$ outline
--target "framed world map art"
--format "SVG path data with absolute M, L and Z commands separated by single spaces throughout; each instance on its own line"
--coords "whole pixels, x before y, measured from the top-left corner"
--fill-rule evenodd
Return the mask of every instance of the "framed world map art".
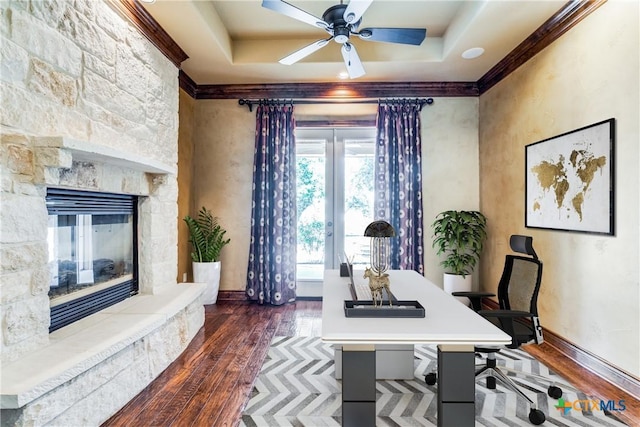
M 604 121 L 525 146 L 525 163 L 526 167 L 525 180 L 525 226 L 529 228 L 540 228 L 612 235 L 614 234 L 614 166 L 615 118 Z

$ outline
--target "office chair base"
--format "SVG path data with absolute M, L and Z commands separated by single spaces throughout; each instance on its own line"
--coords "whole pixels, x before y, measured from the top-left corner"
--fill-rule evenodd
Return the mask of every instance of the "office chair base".
M 544 382 L 549 382 L 549 378 L 529 372 L 523 372 L 505 367 L 500 368 L 505 371 L 511 372 L 517 375 L 522 375 L 528 377 L 536 378 Z M 548 396 L 555 399 L 559 399 L 563 394 L 563 389 L 557 386 L 557 383 L 554 382 L 549 385 L 547 392 Z M 578 390 L 569 386 L 574 392 L 579 392 Z

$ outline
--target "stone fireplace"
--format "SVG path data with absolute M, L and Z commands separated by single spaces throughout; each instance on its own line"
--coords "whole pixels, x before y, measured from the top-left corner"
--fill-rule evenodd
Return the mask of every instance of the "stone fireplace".
M 169 195 L 175 185 L 175 172 L 171 166 L 89 143 L 58 137 L 32 137 L 4 133 L 1 146 L 9 158 L 8 168 L 17 170 L 21 161 L 31 158 L 33 194 L 2 193 L 2 268 L 16 273 L 3 274 L 3 298 L 10 302 L 3 305 L 2 419 L 17 425 L 56 423 L 74 425 L 99 424 L 136 394 L 180 354 L 203 324 L 204 312 L 201 300 L 202 285 L 176 283 L 175 240 L 177 217 L 175 203 Z M 80 294 L 85 292 L 83 284 L 90 282 L 110 283 L 118 274 L 123 280 L 119 283 L 129 286 L 134 282 L 138 290 L 126 294 L 131 297 L 74 320 L 50 333 L 51 318 L 56 310 L 56 299 L 69 297 L 61 288 L 79 282 Z M 120 207 L 107 210 L 109 219 L 81 219 L 74 215 L 50 215 L 82 212 L 84 208 L 65 208 L 54 200 L 70 196 L 93 196 L 100 200 L 107 194 L 129 204 L 135 203 L 136 227 Z M 78 229 L 84 226 L 86 233 L 111 234 L 115 230 L 136 247 L 125 249 L 121 257 L 117 251 L 88 247 L 92 239 L 100 239 L 101 246 L 107 246 L 104 236 L 86 236 Z M 83 251 L 93 253 L 82 269 L 73 252 L 79 252 L 80 240 L 86 245 Z M 74 242 L 73 248 L 52 247 L 53 241 Z M 57 251 L 60 256 L 52 268 L 51 255 Z M 19 151 L 30 154 L 18 158 L 14 153 Z M 66 226 L 51 228 L 53 222 Z M 108 276 L 106 281 L 95 280 L 104 275 Z M 72 232 L 67 225 L 72 224 L 76 230 Z
M 0 383 L 2 425 L 99 425 L 136 395 L 180 355 L 204 323 L 204 310 L 200 299 L 202 285 L 177 283 L 177 209 L 178 69 L 127 20 L 121 16 L 111 0 L 99 1 L 58 0 L 50 2 L 1 2 L 0 7 L 2 60 L 0 64 L 0 96 L 2 115 L 0 123 L 0 207 L 0 353 L 2 364 Z M 56 188 L 116 194 L 134 198 L 138 216 L 135 235 L 137 258 L 131 267 L 137 269 L 137 294 L 50 333 L 52 304 L 49 295 L 54 274 L 49 265 L 47 190 Z M 88 281 L 92 265 L 81 271 L 74 265 L 75 274 Z M 94 260 L 112 257 L 97 252 Z

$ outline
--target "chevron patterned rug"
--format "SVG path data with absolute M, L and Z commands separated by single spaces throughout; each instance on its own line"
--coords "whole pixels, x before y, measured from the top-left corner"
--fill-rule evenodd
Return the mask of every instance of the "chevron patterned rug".
M 246 406 L 240 425 L 274 427 L 278 426 L 315 427 L 341 425 L 341 382 L 334 378 L 333 348 L 322 342 L 319 337 L 275 337 L 254 386 L 252 395 Z M 566 382 L 523 351 L 504 349 L 497 354 L 498 365 L 533 373 L 553 379 L 564 390 L 563 398 L 556 400 L 547 396 L 547 385 L 525 377 L 512 377 L 545 414 L 547 419 L 544 425 L 565 426 L 624 426 L 610 413 L 593 407 L 592 399 L 581 393 L 576 393 L 563 386 Z M 376 426 L 436 426 L 436 386 L 427 386 L 424 381 L 424 373 L 435 371 L 437 352 L 436 347 L 416 345 L 414 359 L 415 379 L 407 381 L 377 381 L 377 419 Z M 486 389 L 484 378 L 476 381 L 476 426 L 530 426 L 528 419 L 528 402 L 500 384 L 494 390 Z M 582 401 L 583 410 L 576 410 L 578 400 Z

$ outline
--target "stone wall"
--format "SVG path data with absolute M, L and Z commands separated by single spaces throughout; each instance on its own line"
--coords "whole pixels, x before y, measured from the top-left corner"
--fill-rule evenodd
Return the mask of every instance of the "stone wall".
M 177 186 L 175 174 L 152 175 L 130 168 L 123 168 L 90 160 L 95 147 L 105 147 L 133 158 L 150 159 L 166 165 L 169 173 L 177 161 L 178 69 L 104 1 L 5 1 L 0 4 L 1 29 L 2 169 L 2 206 L 0 235 L 2 256 L 2 360 L 12 360 L 47 341 L 48 307 L 48 274 L 46 268 L 46 210 L 44 198 L 47 185 L 147 195 L 140 207 L 142 221 L 140 225 L 140 287 L 142 292 L 153 292 L 154 287 L 176 282 L 176 248 Z M 73 153 L 47 142 L 46 137 L 71 139 L 91 147 L 80 161 L 73 162 Z
M 0 304 L 1 330 L 0 351 L 3 365 L 44 348 L 50 341 L 48 332 L 49 316 L 47 253 L 47 212 L 45 204 L 46 187 L 51 186 L 142 195 L 139 207 L 139 281 L 141 294 L 155 294 L 177 283 L 177 201 L 178 69 L 106 1 L 41 0 L 9 0 L 0 2 L 0 129 L 1 175 L 0 202 Z M 132 390 L 139 391 L 151 378 L 146 376 L 124 395 L 130 398 Z M 169 338 L 164 345 L 172 349 L 175 344 Z M 202 324 L 202 316 L 198 315 L 195 323 Z M 180 342 L 181 349 L 188 343 Z

